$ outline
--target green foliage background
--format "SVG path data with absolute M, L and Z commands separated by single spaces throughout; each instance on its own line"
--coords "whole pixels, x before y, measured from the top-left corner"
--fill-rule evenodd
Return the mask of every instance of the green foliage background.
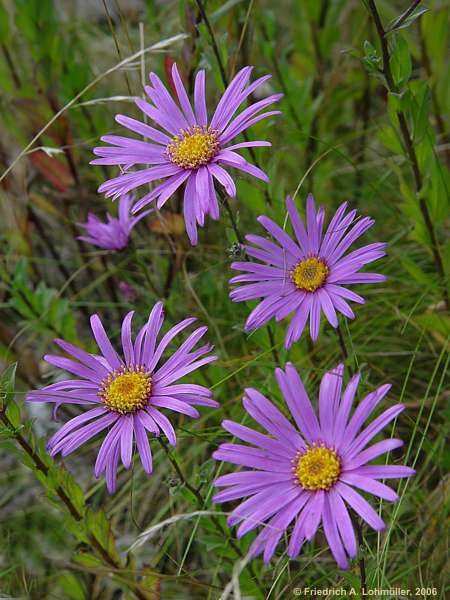
M 449 3 L 442 0 L 375 2 L 385 34 L 382 44 L 371 1 L 317 0 L 235 0 L 202 2 L 215 36 L 215 48 L 196 1 L 101 1 L 3 0 L 0 4 L 0 198 L 1 259 L 0 264 L 0 359 L 5 369 L 1 382 L 0 481 L 0 587 L 1 595 L 37 599 L 220 598 L 234 574 L 240 577 L 229 598 L 291 598 L 296 587 L 353 587 L 361 595 L 358 562 L 347 573 L 338 570 L 320 534 L 295 561 L 288 561 L 282 545 L 269 567 L 256 560 L 249 567 L 241 564 L 253 536 L 237 541 L 219 509 L 211 504 L 213 478 L 225 468 L 209 458 L 219 442 L 228 438 L 219 426 L 223 418 L 245 419 L 240 401 L 244 387 L 255 386 L 283 407 L 272 371 L 289 360 L 294 362 L 314 399 L 322 374 L 344 359 L 334 330 L 326 325 L 313 346 L 306 335 L 287 353 L 283 346 L 286 323 L 278 324 L 246 336 L 242 327 L 251 304 L 233 304 L 228 297 L 229 264 L 238 251 L 236 235 L 224 206 L 219 223 L 207 222 L 196 248 L 190 247 L 180 219 L 180 198 L 173 198 L 159 217 L 145 219 L 134 232 L 132 246 L 114 255 L 77 242 L 78 226 L 90 210 L 100 215 L 117 208 L 95 192 L 98 185 L 116 171 L 87 165 L 100 135 L 121 131 L 113 116 L 119 112 L 139 117 L 130 97 L 142 94 L 142 80 L 151 69 L 166 80 L 167 62 L 177 60 L 190 87 L 197 68 L 206 68 L 209 106 L 213 107 L 223 89 L 218 55 L 228 78 L 242 65 L 255 64 L 255 75 L 273 74 L 265 93 L 283 91 L 282 116 L 256 124 L 249 132 L 252 139 L 269 139 L 274 146 L 256 151 L 257 162 L 270 174 L 270 186 L 236 175 L 238 195 L 230 204 L 240 232 L 263 233 L 255 218 L 263 212 L 282 224 L 285 219 L 284 197 L 295 192 L 301 211 L 310 190 L 330 215 L 342 201 L 377 220 L 363 242 L 388 241 L 388 255 L 374 269 L 389 276 L 385 285 L 359 286 L 368 302 L 356 307 L 357 319 L 341 325 L 349 355 L 345 362 L 363 373 L 360 395 L 385 382 L 394 383 L 388 402 L 402 401 L 408 407 L 395 424 L 395 433 L 406 442 L 393 459 L 417 467 L 417 476 L 399 485 L 400 503 L 379 506 L 388 529 L 382 534 L 366 531 L 360 552 L 366 563 L 368 588 L 425 588 L 423 595 L 445 598 L 448 519 L 448 395 L 449 285 L 450 253 L 448 227 L 450 143 L 448 133 L 449 77 L 448 63 Z M 100 313 L 113 339 L 119 341 L 120 318 L 133 307 L 140 325 L 157 299 L 163 298 L 169 326 L 191 314 L 206 324 L 221 360 L 196 374 L 194 380 L 213 388 L 221 409 L 203 411 L 200 420 L 177 420 L 178 447 L 171 453 L 153 439 L 154 473 L 149 479 L 138 464 L 119 476 L 119 490 L 112 498 L 92 474 L 97 443 L 82 447 L 76 454 L 55 464 L 45 453 L 45 441 L 56 428 L 48 406 L 23 406 L 24 391 L 50 381 L 57 373 L 40 359 L 59 336 L 95 352 L 88 328 L 89 313 Z M 173 518 L 132 552 L 127 551 L 145 529 Z M 164 40 L 170 40 L 128 61 L 128 57 Z M 77 413 L 70 408 L 59 410 L 62 421 Z M 123 291 L 124 281 L 133 289 L 133 300 Z

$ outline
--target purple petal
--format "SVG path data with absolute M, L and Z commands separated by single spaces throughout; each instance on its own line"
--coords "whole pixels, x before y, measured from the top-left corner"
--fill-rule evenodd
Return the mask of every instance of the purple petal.
M 344 470 L 347 471 L 354 469 L 363 465 L 377 457 L 403 445 L 403 441 L 393 438 L 380 441 L 362 452 L 351 458 L 349 461 L 344 463 Z
M 157 208 L 160 209 L 166 202 L 177 190 L 186 180 L 190 176 L 190 172 L 191 171 L 187 170 L 177 175 L 172 177 L 166 184 L 159 195 L 157 202 Z
M 120 370 L 122 366 L 122 363 L 117 353 L 114 349 L 106 333 L 98 315 L 91 315 L 90 322 L 92 331 L 98 346 L 106 360 L 111 366 L 114 369 Z
M 207 124 L 207 114 L 205 94 L 205 70 L 200 70 L 197 74 L 195 80 L 194 95 L 194 99 L 195 113 L 197 121 L 199 125 L 205 127 Z
M 285 340 L 285 347 L 288 349 L 300 338 L 306 325 L 307 320 L 310 315 L 310 310 L 312 303 L 312 294 L 305 294 L 303 300 L 297 310 L 288 328 Z
M 253 165 L 244 159 L 239 155 L 232 151 L 222 150 L 216 157 L 213 161 L 222 163 L 233 167 L 237 169 L 255 177 L 267 183 L 269 179 L 266 173 L 259 168 Z
M 154 306 L 149 316 L 147 323 L 143 345 L 142 354 L 140 358 L 140 363 L 146 366 L 150 365 L 155 351 L 156 340 L 164 320 L 164 311 L 162 302 L 158 302 Z
M 354 470 L 356 473 L 376 479 L 406 478 L 414 475 L 416 471 L 409 467 L 401 465 L 366 465 Z
M 342 399 L 338 408 L 336 417 L 334 435 L 334 443 L 338 448 L 344 436 L 344 433 L 352 405 L 360 380 L 360 374 L 356 373 L 349 382 L 342 396 Z
M 121 460 L 126 470 L 131 466 L 132 453 L 133 445 L 133 422 L 134 418 L 132 414 L 126 414 L 122 418 L 123 423 L 121 431 Z
M 49 439 L 46 446 L 50 449 L 53 447 L 69 433 L 76 429 L 81 425 L 95 418 L 104 414 L 108 410 L 104 407 L 97 407 L 86 412 L 71 419 L 64 425 Z
M 131 337 L 131 324 L 134 313 L 134 311 L 130 311 L 125 317 L 122 324 L 121 335 L 122 346 L 124 354 L 125 360 L 126 365 L 129 366 L 135 363 L 133 343 Z
M 320 438 L 320 430 L 318 422 L 312 406 L 302 381 L 292 363 L 287 363 L 286 368 L 286 374 L 280 369 L 275 370 L 275 376 L 291 413 L 300 431 L 304 436 L 307 442 L 311 444 L 316 440 Z
M 118 123 L 131 130 L 157 142 L 165 146 L 171 141 L 169 137 L 165 134 L 139 121 L 129 117 L 119 114 L 114 118 Z
M 260 447 L 267 450 L 272 453 L 279 455 L 290 460 L 292 457 L 292 451 L 284 445 L 278 441 L 247 427 L 225 419 L 222 423 L 222 427 L 233 435 L 249 443 Z
M 332 370 L 324 375 L 321 381 L 319 396 L 319 409 L 321 432 L 322 438 L 327 444 L 331 444 L 333 440 L 333 430 L 340 398 L 343 380 L 344 365 L 340 364 Z
M 190 405 L 175 398 L 168 397 L 162 396 L 152 396 L 151 400 L 151 404 L 154 406 L 166 408 L 182 414 L 185 414 L 193 418 L 197 418 L 200 416 L 198 411 Z
M 309 501 L 310 509 L 309 508 L 308 518 L 305 523 L 303 532 L 306 539 L 311 540 L 316 533 L 322 518 L 322 514 L 324 505 L 325 497 L 325 493 L 323 490 L 319 490 L 311 497 Z
M 99 478 L 100 474 L 105 470 L 107 461 L 111 454 L 111 452 L 114 453 L 116 446 L 119 442 L 122 428 L 122 420 L 119 418 L 107 434 L 100 447 L 97 457 L 94 470 L 95 477 Z
M 384 428 L 390 422 L 394 419 L 404 410 L 405 406 L 401 404 L 398 404 L 385 411 L 355 438 L 354 441 L 346 440 L 344 444 L 341 447 L 342 456 L 346 456 L 353 455 L 357 453 L 368 444 L 368 442 Z
M 316 341 L 318 337 L 320 329 L 320 324 L 321 316 L 320 311 L 321 307 L 320 302 L 316 294 L 313 293 L 312 296 L 310 314 L 310 335 L 312 340 Z
M 383 530 L 385 526 L 384 523 L 377 513 L 361 495 L 347 485 L 341 482 L 338 482 L 335 487 L 336 490 L 341 496 L 358 514 L 366 522 L 374 529 L 379 531 Z
M 69 434 L 63 439 L 52 447 L 51 452 L 52 457 L 53 456 L 60 451 L 63 458 L 69 454 L 110 425 L 112 425 L 118 418 L 118 414 L 109 412 L 107 414 L 84 426 Z
M 317 291 L 317 296 L 320 302 L 321 307 L 328 321 L 334 328 L 338 328 L 338 320 L 334 306 L 329 294 L 328 294 L 326 288 L 322 288 Z
M 220 131 L 225 127 L 232 115 L 239 106 L 236 101 L 242 88 L 248 81 L 252 71 L 252 67 L 245 67 L 239 71 L 227 87 L 218 104 L 211 121 L 210 127 Z
M 170 444 L 175 447 L 176 445 L 176 435 L 171 423 L 167 417 L 155 408 L 149 407 L 147 410 L 150 415 L 161 429 L 166 436 Z
M 323 513 L 323 524 L 324 532 L 332 553 L 339 567 L 347 571 L 349 565 L 341 539 L 339 535 L 336 519 L 333 514 L 328 495 L 325 498 Z
M 207 166 L 209 171 L 225 189 L 227 194 L 233 198 L 236 194 L 236 188 L 233 180 L 231 176 L 221 167 L 217 164 L 211 163 Z
M 111 451 L 108 457 L 106 465 L 106 476 L 107 488 L 110 494 L 115 493 L 116 489 L 117 473 L 117 469 L 119 458 L 119 450 L 120 452 L 119 440 L 116 440 L 115 446 Z
M 144 469 L 148 474 L 152 474 L 152 456 L 147 434 L 145 429 L 142 424 L 139 418 L 138 419 L 135 414 L 134 419 L 134 429 L 136 441 L 137 449 L 139 453 L 142 465 Z
M 76 375 L 86 379 L 96 384 L 100 384 L 103 376 L 101 370 L 93 371 L 92 369 L 85 367 L 78 363 L 69 359 L 63 357 L 51 355 L 44 355 L 44 360 L 50 364 Z
M 243 401 L 245 408 L 250 415 L 273 435 L 280 439 L 290 443 L 295 451 L 303 447 L 303 442 L 294 428 L 285 416 L 262 394 L 256 390 L 251 388 L 245 388 L 246 396 Z
M 389 487 L 375 480 L 352 472 L 340 474 L 340 481 L 352 485 L 361 489 L 366 492 L 391 502 L 398 500 L 398 495 Z
M 185 189 L 183 207 L 186 230 L 190 241 L 192 245 L 196 245 L 198 241 L 198 237 L 195 214 L 196 192 L 195 178 L 193 175 L 188 178 Z
M 347 509 L 340 495 L 332 488 L 328 494 L 331 513 L 335 518 L 338 530 L 346 551 L 351 558 L 355 558 L 357 554 L 357 545 L 353 526 Z

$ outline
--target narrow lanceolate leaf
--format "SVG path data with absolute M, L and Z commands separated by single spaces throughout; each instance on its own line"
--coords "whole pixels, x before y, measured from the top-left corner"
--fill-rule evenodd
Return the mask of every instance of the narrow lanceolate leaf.
M 14 397 L 15 379 L 16 371 L 17 367 L 17 363 L 14 363 L 6 368 L 0 376 L 0 410 L 4 410 L 12 401 Z
M 400 90 L 408 81 L 410 77 L 412 69 L 412 64 L 410 52 L 408 44 L 402 35 L 397 34 L 390 37 L 389 41 L 391 48 L 391 54 L 390 65 L 395 84 L 396 84 Z

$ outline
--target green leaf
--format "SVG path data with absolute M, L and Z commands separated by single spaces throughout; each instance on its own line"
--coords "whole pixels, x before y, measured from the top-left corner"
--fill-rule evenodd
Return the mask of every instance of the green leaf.
M 397 155 L 403 155 L 403 148 L 395 129 L 389 125 L 387 125 L 380 128 L 378 132 L 378 137 L 381 143 L 389 150 L 393 153 Z
M 0 43 L 7 45 L 10 38 L 9 17 L 8 13 L 5 7 L 2 4 L 0 7 Z
M 111 530 L 110 523 L 103 511 L 94 511 L 91 509 L 87 509 L 85 519 L 86 531 L 89 535 L 93 535 L 103 548 L 118 562 L 120 561 L 115 545 L 113 536 Z
M 83 514 L 85 505 L 85 500 L 83 492 L 81 488 L 75 480 L 71 473 L 65 469 L 59 468 L 59 482 L 80 514 Z
M 392 21 L 387 28 L 387 35 L 390 35 L 396 31 L 409 27 L 413 23 L 417 20 L 420 16 L 429 11 L 428 7 L 422 6 L 424 7 L 418 7 L 405 19 L 397 26 L 395 24 L 397 19 Z
M 86 525 L 89 531 L 93 533 L 104 549 L 108 547 L 110 527 L 109 523 L 104 512 L 102 511 L 95 511 L 89 508 L 86 513 Z
M 429 116 L 431 108 L 431 90 L 427 82 L 421 81 L 414 86 L 414 90 L 413 101 L 410 108 L 412 119 L 412 137 L 414 142 L 417 143 L 421 142 L 429 128 Z
M 435 336 L 442 344 L 446 343 L 450 334 L 450 317 L 444 314 L 436 313 L 424 313 L 426 314 L 415 316 L 414 321 L 431 333 L 435 334 Z
M 0 377 L 0 410 L 7 406 L 14 399 L 15 379 L 17 366 L 17 362 L 8 366 L 3 372 Z
M 74 555 L 72 559 L 76 563 L 89 568 L 103 568 L 103 563 L 99 558 L 94 555 L 87 552 L 81 552 L 75 555 Z
M 235 6 L 244 0 L 227 0 L 226 2 L 222 3 L 220 7 L 215 11 L 209 15 L 209 21 L 214 22 L 231 10 Z
M 450 173 L 440 161 L 436 159 L 432 161 L 431 166 L 430 191 L 426 196 L 427 203 L 429 204 L 433 218 L 438 222 L 444 222 L 448 215 L 450 198 Z
M 410 77 L 412 69 L 412 63 L 408 45 L 405 39 L 399 35 L 393 35 L 390 41 L 391 52 L 390 61 L 391 72 L 395 83 L 400 89 L 407 83 Z
M 407 272 L 420 284 L 424 286 L 429 289 L 433 289 L 436 284 L 435 280 L 428 274 L 421 270 L 417 263 L 411 259 L 404 253 L 400 253 L 399 256 L 401 264 L 402 264 Z
M 375 47 L 367 40 L 365 40 L 363 46 L 364 51 L 364 55 L 362 59 L 362 62 L 368 72 L 373 75 L 380 75 L 381 73 L 382 59 Z
M 15 428 L 19 428 L 21 423 L 20 424 L 21 417 L 20 410 L 18 406 L 15 402 L 9 402 L 6 408 L 5 414 L 11 423 Z
M 80 580 L 72 573 L 64 573 L 58 577 L 58 582 L 64 592 L 66 597 L 71 600 L 86 600 L 87 597 L 86 592 Z

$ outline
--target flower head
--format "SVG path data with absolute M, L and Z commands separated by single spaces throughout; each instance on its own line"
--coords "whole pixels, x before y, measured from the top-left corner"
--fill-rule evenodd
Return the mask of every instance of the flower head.
M 348 248 L 368 229 L 373 225 L 374 220 L 367 217 L 357 219 L 355 209 L 346 214 L 347 203 L 343 203 L 337 210 L 324 235 L 322 231 L 325 214 L 323 206 L 316 212 L 313 197 L 309 194 L 306 207 L 307 225 L 306 229 L 292 200 L 289 196 L 285 202 L 296 239 L 292 239 L 284 230 L 266 216 L 260 216 L 258 220 L 273 238 L 275 242 L 257 235 L 247 235 L 246 239 L 255 246 L 245 246 L 247 255 L 262 262 L 233 262 L 231 269 L 244 271 L 244 274 L 233 277 L 229 282 L 246 284 L 236 288 L 229 294 L 234 302 L 263 298 L 262 302 L 251 312 L 246 323 L 247 332 L 260 327 L 274 317 L 278 322 L 294 312 L 285 340 L 286 349 L 300 338 L 309 316 L 311 337 L 314 341 L 319 335 L 321 311 L 333 327 L 339 326 L 336 310 L 352 320 L 355 316 L 346 300 L 364 304 L 364 298 L 343 286 L 359 283 L 374 283 L 384 281 L 384 275 L 373 273 L 359 273 L 361 268 L 385 255 L 385 243 L 373 243 L 344 255 Z
M 91 164 L 120 165 L 125 172 L 135 165 L 151 165 L 138 171 L 125 173 L 102 184 L 98 190 L 107 196 L 117 197 L 143 185 L 159 180 L 164 180 L 139 200 L 133 209 L 134 213 L 156 199 L 159 209 L 185 182 L 184 201 L 184 216 L 187 233 L 192 244 L 197 244 L 197 224 L 203 227 L 205 215 L 209 214 L 214 219 L 219 219 L 219 208 L 213 180 L 218 181 L 233 198 L 236 193 L 234 181 L 223 167 L 232 167 L 268 182 L 268 176 L 257 167 L 246 161 L 236 150 L 247 147 L 270 146 L 268 141 L 245 142 L 229 145 L 233 140 L 250 126 L 267 117 L 281 113 L 277 111 L 260 112 L 280 98 L 281 94 L 272 95 L 249 106 L 235 116 L 236 111 L 249 96 L 271 76 L 264 76 L 249 84 L 252 67 L 246 67 L 239 71 L 225 91 L 212 117 L 208 120 L 205 95 L 205 71 L 199 71 L 195 79 L 194 106 L 190 102 L 175 63 L 172 68 L 172 77 L 178 103 L 174 101 L 159 77 L 154 73 L 150 73 L 150 85 L 144 87 L 150 102 L 136 98 L 137 107 L 157 125 L 157 129 L 124 115 L 116 115 L 116 121 L 128 129 L 145 137 L 147 141 L 112 135 L 103 136 L 101 140 L 111 145 L 94 148 L 94 153 L 102 158 L 94 159 Z
M 215 356 L 208 355 L 212 348 L 208 343 L 196 350 L 192 350 L 207 331 L 207 327 L 198 327 L 166 361 L 162 361 L 162 355 L 174 337 L 194 322 L 195 318 L 188 318 L 171 328 L 157 344 L 157 338 L 164 320 L 162 303 L 157 303 L 152 310 L 147 323 L 140 329 L 133 343 L 131 333 L 133 312 L 128 313 L 122 323 L 121 336 L 123 355 L 119 355 L 113 347 L 97 314 L 91 317 L 91 327 L 101 355 L 90 354 L 63 340 L 55 340 L 58 346 L 76 360 L 47 354 L 44 358 L 48 363 L 76 375 L 78 379 L 63 380 L 27 394 L 27 401 L 55 403 L 56 407 L 64 403 L 69 404 L 86 405 L 89 409 L 70 420 L 48 441 L 49 452 L 53 456 L 59 453 L 65 457 L 99 433 L 108 430 L 99 451 L 95 465 L 95 474 L 97 478 L 105 471 L 108 490 L 113 493 L 116 487 L 116 471 L 120 457 L 125 468 L 129 468 L 131 464 L 134 437 L 144 470 L 150 474 L 152 470 L 152 458 L 147 432 L 159 437 L 161 430 L 166 436 L 170 444 L 176 446 L 176 437 L 172 424 L 161 409 L 168 409 L 195 418 L 200 415 L 193 405 L 218 406 L 209 390 L 201 385 L 184 383 L 179 385 L 176 381 L 203 365 L 215 360 Z
M 343 364 L 323 376 L 319 396 L 319 417 L 318 419 L 295 367 L 288 363 L 285 371 L 278 369 L 274 373 L 289 410 L 295 422 L 295 426 L 264 396 L 255 389 L 247 389 L 243 402 L 246 412 L 267 431 L 268 435 L 231 421 L 223 421 L 223 429 L 252 446 L 230 443 L 222 444 L 214 454 L 214 458 L 246 467 L 244 471 L 221 476 L 215 481 L 215 486 L 227 488 L 214 496 L 214 502 L 222 502 L 243 498 L 247 498 L 233 510 L 228 520 L 230 526 L 240 522 L 237 534 L 239 538 L 263 523 L 263 528 L 252 544 L 250 551 L 253 556 L 263 553 L 265 562 L 270 561 L 281 538 L 292 523 L 288 552 L 289 558 L 296 558 L 304 542 L 313 538 L 321 523 L 333 556 L 341 568 L 348 568 L 348 557 L 355 558 L 357 551 L 356 539 L 346 504 L 375 530 L 383 530 L 384 523 L 377 513 L 355 488 L 389 501 L 398 500 L 397 493 L 378 480 L 409 477 L 414 474 L 414 470 L 405 466 L 389 465 L 368 465 L 370 461 L 402 445 L 401 440 L 390 438 L 368 446 L 375 436 L 403 411 L 404 405 L 394 405 L 381 414 L 361 431 L 361 427 L 390 389 L 390 385 L 384 385 L 367 395 L 349 416 L 360 378 L 359 374 L 355 375 L 343 391 Z
M 106 224 L 99 220 L 97 216 L 89 212 L 87 222 L 78 225 L 85 229 L 88 235 L 79 237 L 78 239 L 107 250 L 120 250 L 124 248 L 128 245 L 130 233 L 134 226 L 144 217 L 152 211 L 148 210 L 142 213 L 137 217 L 133 218 L 130 214 L 130 209 L 132 206 L 132 201 L 128 193 L 121 196 L 119 203 L 118 217 L 114 218 L 108 212 Z

